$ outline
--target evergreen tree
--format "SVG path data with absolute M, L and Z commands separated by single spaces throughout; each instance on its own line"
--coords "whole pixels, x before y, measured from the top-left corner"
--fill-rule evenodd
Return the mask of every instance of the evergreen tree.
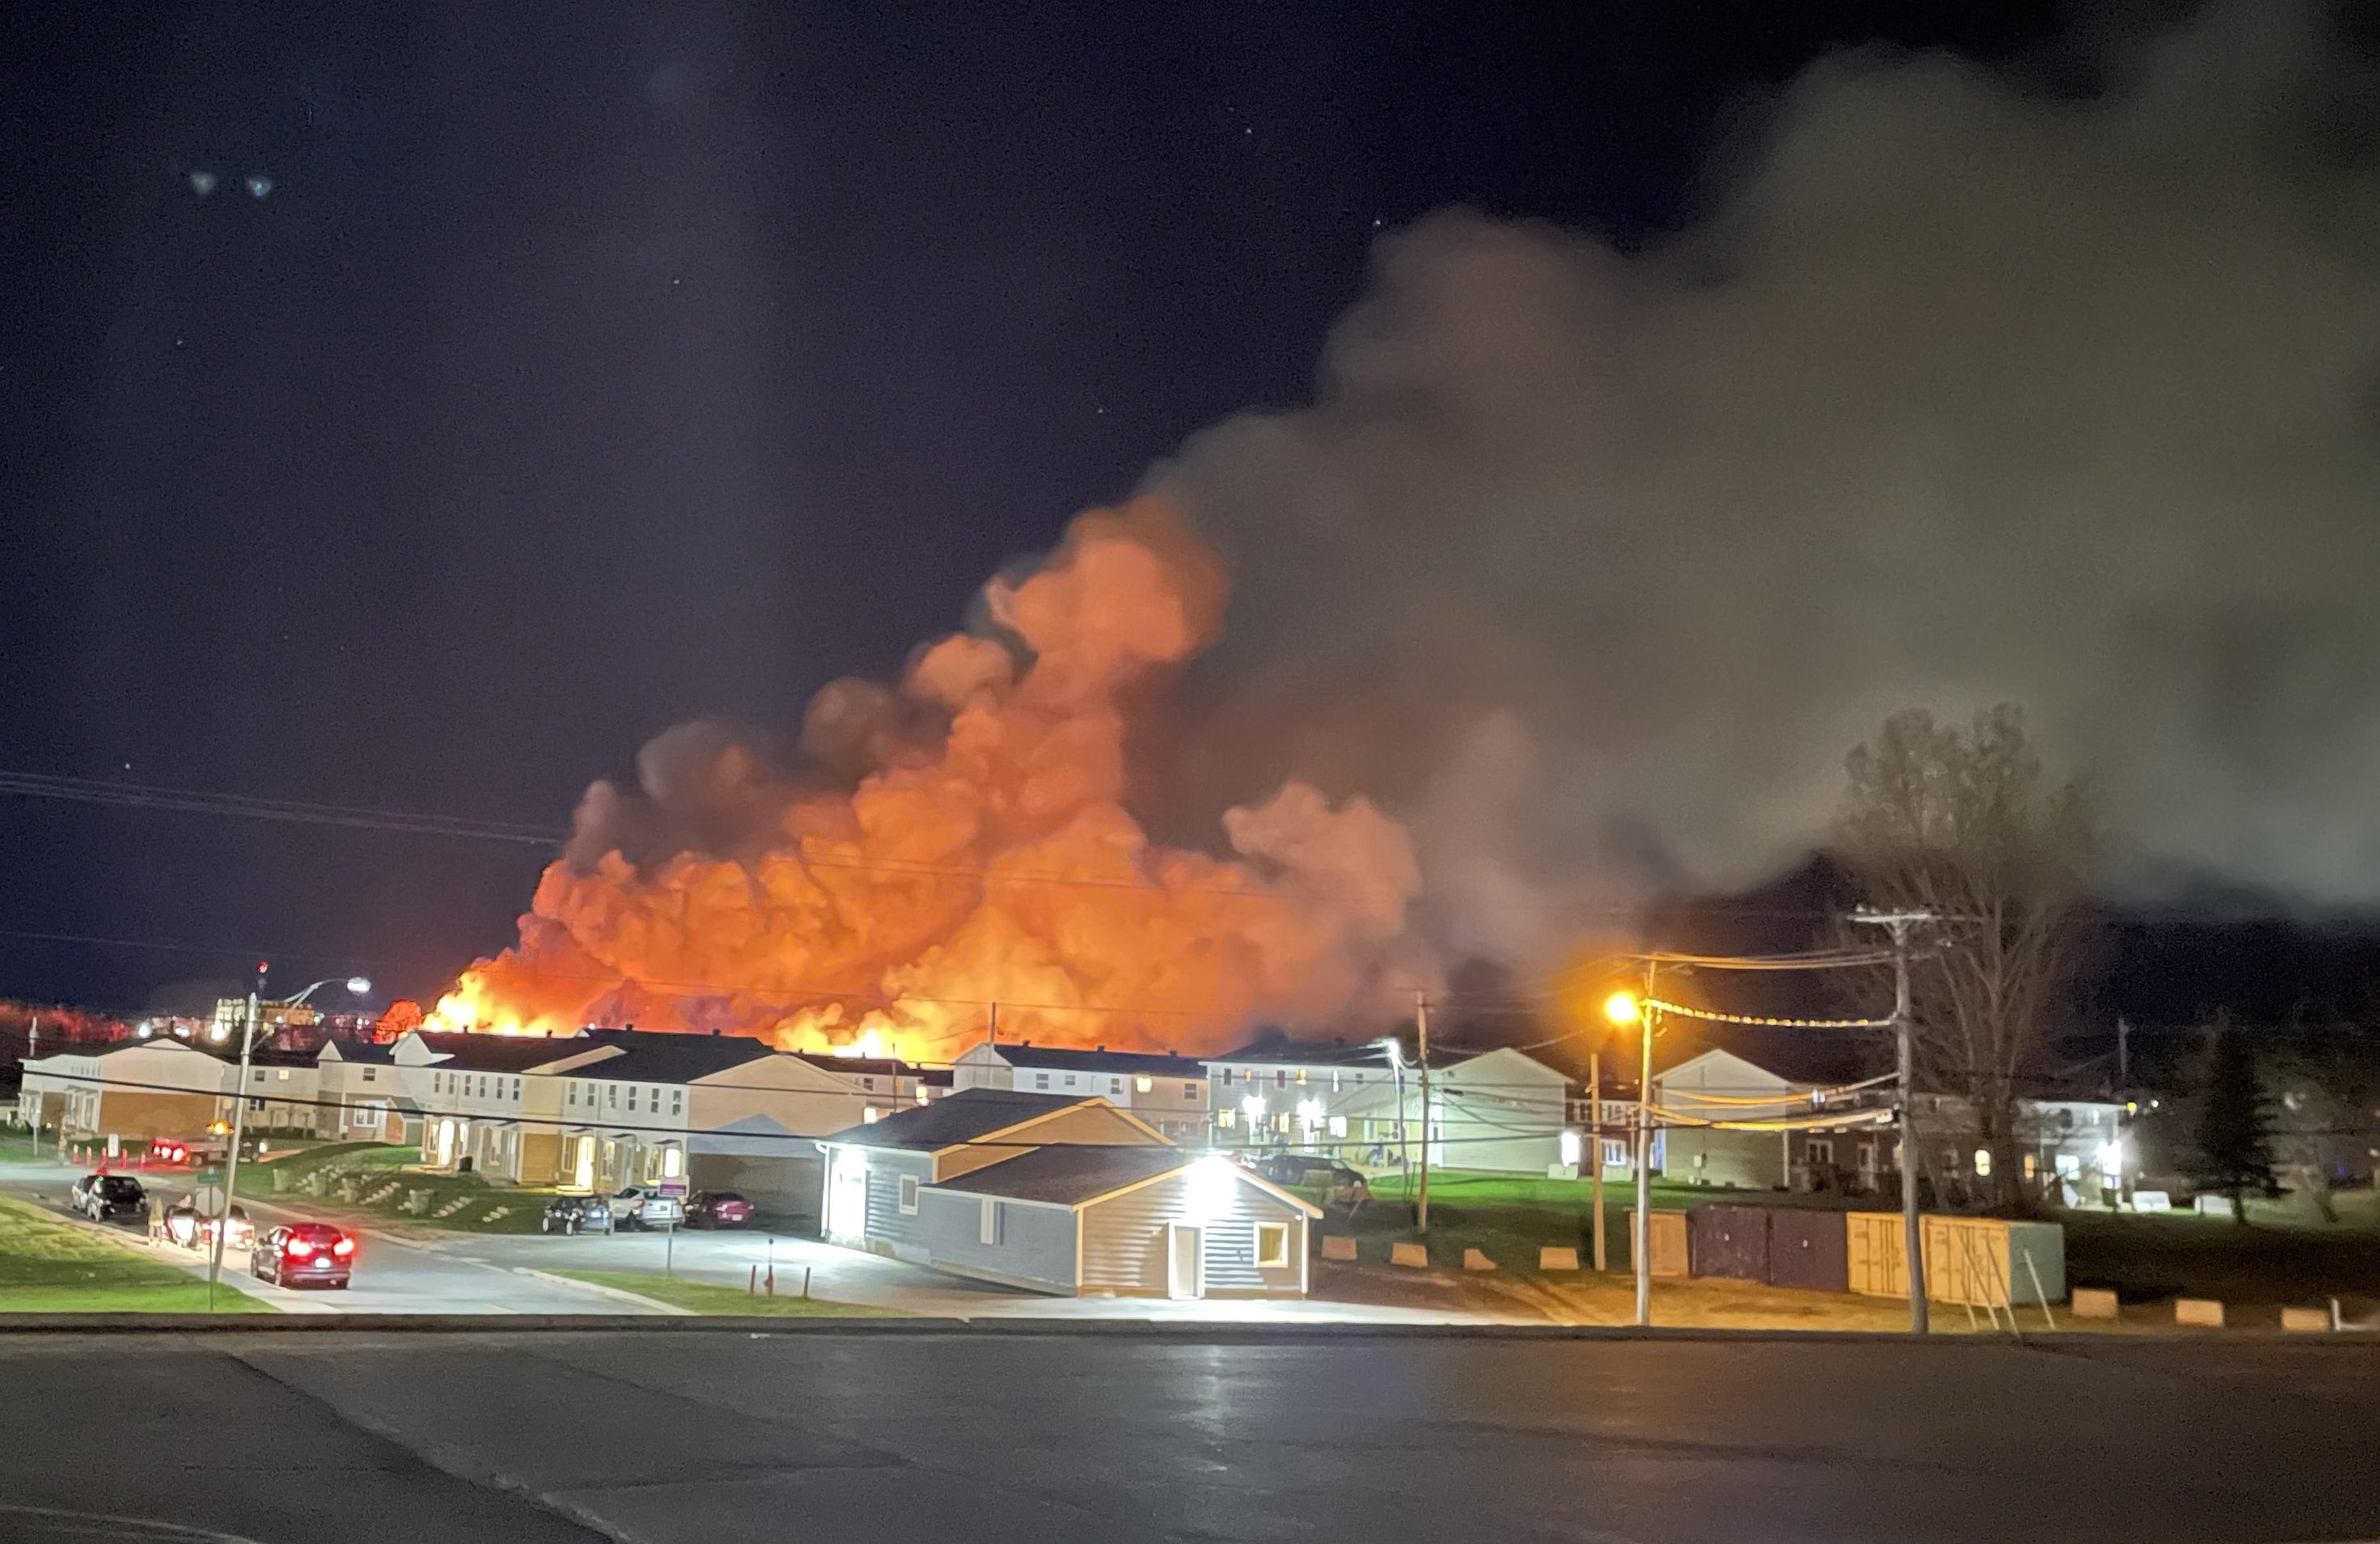
M 2199 1178 L 2232 1199 L 2235 1220 L 2245 1222 L 2244 1199 L 2249 1193 L 2265 1194 L 2272 1186 L 2274 1160 L 2269 1134 L 2269 1113 L 2251 1044 L 2240 1028 L 2228 1023 L 2220 1026 L 2215 1039 L 2198 1126 Z

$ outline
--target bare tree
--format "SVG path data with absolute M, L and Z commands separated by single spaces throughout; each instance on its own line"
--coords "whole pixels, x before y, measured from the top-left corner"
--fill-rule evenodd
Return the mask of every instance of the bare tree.
M 2075 787 L 2046 775 L 2017 709 L 2005 705 L 1980 713 L 1965 728 L 1940 724 L 1924 710 L 1900 713 L 1846 760 L 1849 785 L 1839 833 L 1841 856 L 1869 904 L 1894 909 L 1925 908 L 1937 917 L 1912 979 L 1920 1081 L 1970 1106 L 1974 1137 L 1992 1156 L 1982 1188 L 1997 1210 L 2026 1204 L 2015 1119 L 2025 1075 L 2035 1068 L 2045 1034 L 2082 960 L 2083 871 L 2093 851 L 2088 820 Z

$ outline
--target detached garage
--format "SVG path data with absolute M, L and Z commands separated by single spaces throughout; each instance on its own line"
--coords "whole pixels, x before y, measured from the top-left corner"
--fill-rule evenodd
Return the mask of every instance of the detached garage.
M 1100 1100 L 973 1089 L 827 1137 L 826 1233 L 828 1239 L 963 1276 L 1041 1293 L 1190 1297 L 1300 1297 L 1306 1291 L 1308 1224 L 1320 1211 L 1226 1158 L 1174 1148 L 1138 1120 Z

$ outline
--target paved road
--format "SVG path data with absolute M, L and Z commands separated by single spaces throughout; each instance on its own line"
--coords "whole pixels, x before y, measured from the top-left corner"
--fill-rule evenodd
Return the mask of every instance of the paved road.
M 1202 1541 L 1706 1541 L 2024 1540 L 2028 1544 L 2249 1544 L 2380 1537 L 2380 1492 L 2370 1477 L 2380 1417 L 2380 1348 L 2367 1344 L 2106 1343 L 2053 1349 L 1877 1341 L 1610 1341 L 1244 1331 L 1232 1341 L 1120 1333 L 747 1333 L 654 1331 L 405 1335 L 349 1331 L 0 1339 L 0 1408 L 30 1413 L 0 1445 L 0 1542 L 95 1536 L 37 1531 L 27 1506 L 172 1522 L 262 1544 L 630 1540 L 662 1544 L 1020 1540 L 1049 1544 Z
M 512 1267 L 523 1261 L 480 1258 L 447 1247 L 422 1247 L 376 1234 L 363 1238 L 350 1288 L 340 1291 L 281 1289 L 249 1277 L 244 1253 L 226 1251 L 223 1272 L 231 1288 L 272 1302 L 285 1313 L 634 1313 L 641 1310 L 621 1300 L 522 1274 Z M 65 1199 L 75 1173 L 51 1165 L 0 1164 L 0 1189 L 65 1214 Z M 156 1258 L 204 1275 L 205 1256 L 166 1246 L 151 1246 L 148 1251 Z M 168 1195 L 178 1194 L 188 1176 L 142 1173 L 144 1185 Z M 285 1214 L 266 1203 L 242 1198 L 252 1216 L 264 1227 Z M 139 1228 L 120 1223 L 125 1236 L 139 1241 Z

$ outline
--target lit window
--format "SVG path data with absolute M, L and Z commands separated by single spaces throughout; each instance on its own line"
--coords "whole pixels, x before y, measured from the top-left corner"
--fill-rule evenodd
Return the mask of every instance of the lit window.
M 1348 1133 L 1348 1119 L 1342 1115 L 1333 1115 L 1329 1118 L 1328 1125 L 1329 1134 L 1334 1137 L 1345 1137 Z
M 1988 1176 L 1992 1171 L 1992 1156 L 1988 1149 L 1979 1147 L 1973 1153 L 1973 1170 L 1978 1176 Z
M 1236 1121 L 1235 1112 L 1227 1109 L 1217 1112 L 1217 1124 L 1220 1129 L 1231 1129 L 1234 1127 Z
M 870 1105 L 863 1107 L 863 1124 L 875 1124 L 880 1117 L 880 1111 L 875 1106 Z
M 1331 1086 L 1333 1093 L 1341 1091 L 1341 1075 L 1339 1070 L 1334 1068 L 1331 1075 Z
M 1284 1269 L 1290 1265 L 1289 1227 L 1284 1223 L 1258 1223 L 1256 1229 L 1256 1263 L 1259 1268 Z
M 917 1176 L 905 1174 L 899 1178 L 899 1211 L 905 1215 L 915 1215 L 918 1210 L 918 1198 L 919 1180 Z
M 663 1179 L 674 1179 L 682 1175 L 684 1165 L 684 1152 L 674 1146 L 662 1149 L 662 1172 Z
M 288 1081 L 291 1075 L 288 1068 L 278 1069 L 277 1077 L 280 1081 Z
M 919 1105 L 928 1102 L 929 1095 L 927 1087 L 920 1081 L 915 1088 L 915 1099 Z
M 1135 1078 L 1135 1088 L 1136 1092 L 1145 1094 L 1153 1091 L 1153 1078 L 1147 1076 L 1141 1076 Z
M 1297 1070 L 1296 1080 L 1298 1084 L 1304 1085 L 1308 1081 L 1307 1069 L 1301 1067 Z

